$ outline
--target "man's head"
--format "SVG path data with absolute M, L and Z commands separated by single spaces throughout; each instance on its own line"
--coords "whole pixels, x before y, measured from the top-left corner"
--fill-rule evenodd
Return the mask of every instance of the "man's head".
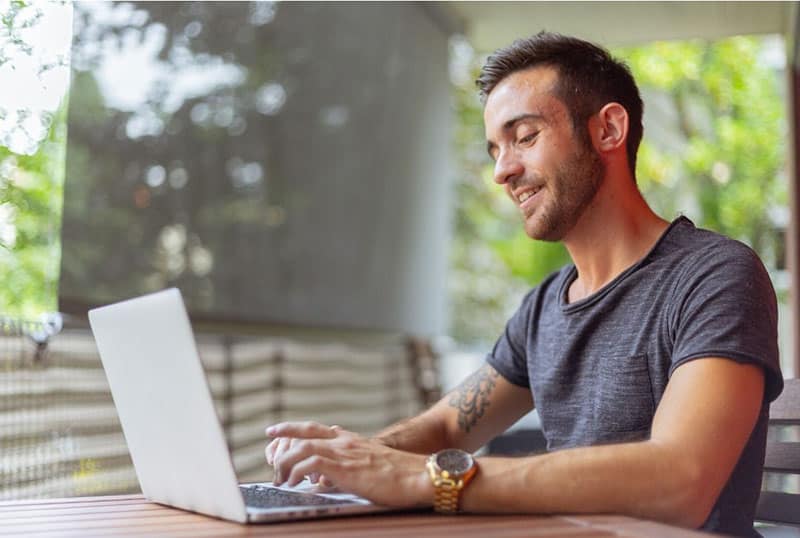
M 554 68 L 558 76 L 554 89 L 555 96 L 563 102 L 570 114 L 575 131 L 582 139 L 587 140 L 587 119 L 608 103 L 615 102 L 625 107 L 629 118 L 629 128 L 626 143 L 629 170 L 634 178 L 637 151 L 643 135 L 642 119 L 643 105 L 637 86 L 627 66 L 616 60 L 604 49 L 591 43 L 574 38 L 552 33 L 541 32 L 533 37 L 517 40 L 509 47 L 498 50 L 488 58 L 476 82 L 483 101 L 500 82 L 513 73 L 540 66 L 549 66 Z
M 603 49 L 579 40 L 553 34 L 540 33 L 532 38 L 515 42 L 510 48 L 499 51 L 489 58 L 478 81 L 485 104 L 484 115 L 488 152 L 495 161 L 494 178 L 518 206 L 524 218 L 526 232 L 531 238 L 554 241 L 568 240 L 590 207 L 594 206 L 607 179 L 614 179 L 610 184 L 626 185 L 635 190 L 635 184 L 626 176 L 633 176 L 634 156 L 641 137 L 641 119 L 642 105 L 633 79 L 625 66 L 613 60 Z M 617 199 L 619 192 L 609 199 Z

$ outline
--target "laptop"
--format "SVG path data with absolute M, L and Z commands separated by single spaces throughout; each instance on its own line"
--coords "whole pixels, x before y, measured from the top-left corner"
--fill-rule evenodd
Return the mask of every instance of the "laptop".
M 143 495 L 149 500 L 181 509 L 242 523 L 272 522 L 391 510 L 353 495 L 316 493 L 307 481 L 294 488 L 276 487 L 269 483 L 238 485 L 231 458 L 199 357 L 189 319 L 179 290 L 174 288 L 88 311 L 89 320 Z

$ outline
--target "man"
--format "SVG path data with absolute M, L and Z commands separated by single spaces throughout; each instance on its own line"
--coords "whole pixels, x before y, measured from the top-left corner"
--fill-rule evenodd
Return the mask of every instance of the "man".
M 596 45 L 554 34 L 542 33 L 493 54 L 477 80 L 485 103 L 484 115 L 488 152 L 495 162 L 494 177 L 520 209 L 527 234 L 533 239 L 564 242 L 574 263 L 549 277 L 525 297 L 483 366 L 451 394 L 419 416 L 390 427 L 372 439 L 316 423 L 283 423 L 268 428 L 267 461 L 275 466 L 277 483 L 297 484 L 307 474 L 382 504 L 394 506 L 433 506 L 440 511 L 619 513 L 731 534 L 750 535 L 760 484 L 769 404 L 783 389 L 777 354 L 776 298 L 764 267 L 749 247 L 696 227 L 683 216 L 670 223 L 653 214 L 635 184 L 635 159 L 642 132 L 642 102 L 629 70 Z M 428 456 L 451 446 L 471 452 L 499 434 L 535 405 L 548 443 L 548 454 L 519 458 L 477 458 L 455 450 Z

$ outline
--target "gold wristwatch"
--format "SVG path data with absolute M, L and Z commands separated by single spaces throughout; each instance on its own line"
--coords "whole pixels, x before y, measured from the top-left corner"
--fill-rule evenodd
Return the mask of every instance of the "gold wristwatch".
M 465 451 L 457 449 L 445 449 L 430 456 L 425 464 L 435 490 L 433 507 L 435 511 L 445 513 L 454 513 L 459 511 L 459 502 L 461 490 L 471 481 L 477 471 L 477 465 L 472 455 Z

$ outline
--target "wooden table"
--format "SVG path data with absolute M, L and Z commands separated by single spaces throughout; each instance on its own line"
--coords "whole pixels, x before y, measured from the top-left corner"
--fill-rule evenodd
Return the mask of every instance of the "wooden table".
M 606 516 L 497 516 L 471 515 L 443 516 L 427 512 L 415 512 L 365 515 L 276 524 L 242 525 L 182 511 L 146 501 L 141 495 L 112 496 L 0 502 L 0 536 L 24 536 L 28 538 L 79 537 L 268 537 L 322 537 L 326 538 L 363 537 L 387 538 L 392 537 L 445 537 L 450 538 L 483 537 L 564 537 L 575 536 L 582 538 L 617 537 L 677 538 L 707 536 L 701 533 L 628 517 L 610 515 Z

